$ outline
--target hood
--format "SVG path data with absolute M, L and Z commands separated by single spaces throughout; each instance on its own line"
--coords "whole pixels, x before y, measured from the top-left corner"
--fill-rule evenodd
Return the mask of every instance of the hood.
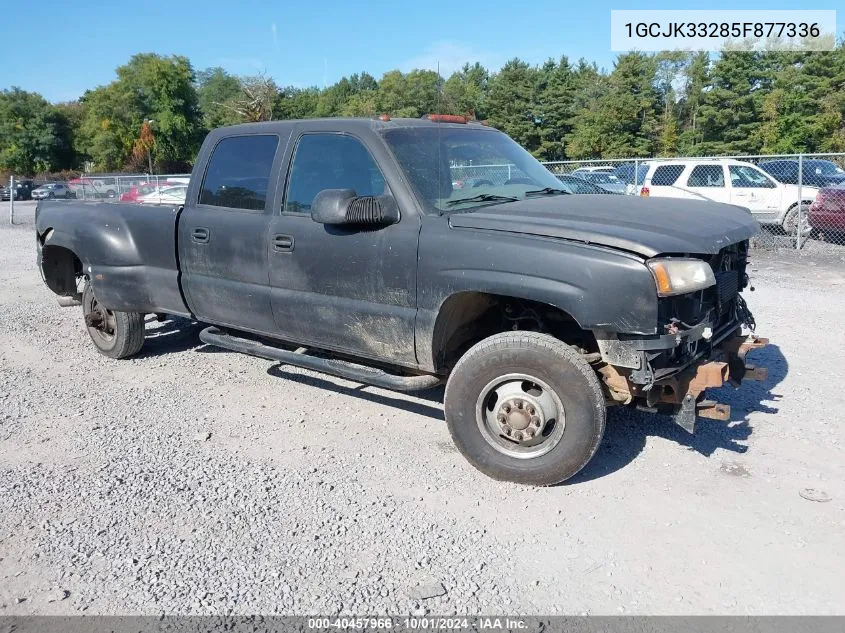
M 450 227 L 491 230 L 564 239 L 596 244 L 625 250 L 649 257 L 661 254 L 714 254 L 726 246 L 749 238 L 760 230 L 747 208 L 714 202 L 671 198 L 599 195 L 568 195 L 540 197 L 495 205 L 450 216 Z

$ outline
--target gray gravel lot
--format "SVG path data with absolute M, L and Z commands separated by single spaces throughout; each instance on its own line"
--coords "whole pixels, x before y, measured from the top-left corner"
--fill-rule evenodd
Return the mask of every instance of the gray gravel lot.
M 140 358 L 113 362 L 97 354 L 83 329 L 80 308 L 60 308 L 36 271 L 33 228 L 30 224 L 0 230 L 0 447 L 0 614 L 461 613 L 845 614 L 845 467 L 842 417 L 845 347 L 840 319 L 845 312 L 845 265 L 838 259 L 785 258 L 771 253 L 754 254 L 753 291 L 748 297 L 761 333 L 774 343 L 749 358 L 769 368 L 769 380 L 717 394 L 734 408 L 731 423 L 703 420 L 694 438 L 657 416 L 612 410 L 604 441 L 594 461 L 573 482 L 553 488 L 535 489 L 491 481 L 472 469 L 453 448 L 443 422 L 440 390 L 413 398 L 202 346 L 197 325 L 183 320 L 149 324 L 147 344 Z M 832 500 L 822 504 L 799 496 L 807 488 L 824 491 Z

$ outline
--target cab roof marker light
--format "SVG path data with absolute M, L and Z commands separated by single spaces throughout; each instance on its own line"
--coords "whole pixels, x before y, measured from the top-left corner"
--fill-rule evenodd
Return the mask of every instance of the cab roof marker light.
M 452 123 L 467 124 L 467 118 L 463 116 L 458 115 L 440 114 L 428 114 L 423 116 L 423 118 L 433 122 Z

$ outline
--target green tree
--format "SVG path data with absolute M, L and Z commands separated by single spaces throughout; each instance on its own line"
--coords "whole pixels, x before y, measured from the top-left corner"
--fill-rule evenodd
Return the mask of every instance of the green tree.
M 319 98 L 319 90 L 315 87 L 303 89 L 288 86 L 280 91 L 274 108 L 274 117 L 277 119 L 299 119 L 310 118 L 316 116 L 317 106 Z
M 658 124 L 658 132 L 656 142 L 658 156 L 672 156 L 677 154 L 679 139 L 679 120 L 682 114 L 682 105 L 684 72 L 689 62 L 689 54 L 678 51 L 667 51 L 655 55 L 656 69 L 656 80 L 655 85 L 660 111 L 660 118 Z
M 443 84 L 443 102 L 447 113 L 466 115 L 481 120 L 486 119 L 485 102 L 488 93 L 489 77 L 489 72 L 477 62 L 471 65 L 468 63 L 463 66 L 461 70 L 453 73 Z
M 705 93 L 699 112 L 698 123 L 701 140 L 696 149 L 697 153 L 704 155 L 735 154 L 756 154 L 762 148 L 761 133 L 763 100 L 765 96 L 768 71 L 765 67 L 760 52 L 728 51 L 721 54 L 711 70 L 711 89 Z
M 537 70 L 521 60 L 516 58 L 507 62 L 501 70 L 490 79 L 489 93 L 486 101 L 486 105 L 491 125 L 505 132 L 531 152 L 536 152 L 540 147 L 540 122 L 536 113 L 535 90 L 537 79 Z
M 120 169 L 128 162 L 142 122 L 152 120 L 156 140 L 153 159 L 163 169 L 182 167 L 193 160 L 202 136 L 202 123 L 195 85 L 195 76 L 189 61 L 181 56 L 164 57 L 153 54 L 140 54 L 132 57 L 129 63 L 117 69 L 118 78 L 110 84 L 88 92 L 83 98 L 86 111 L 83 133 L 87 152 L 98 169 Z
M 763 152 L 776 153 L 842 151 L 845 147 L 845 41 L 832 51 L 781 53 L 785 58 L 774 71 L 772 89 L 763 97 L 761 135 Z
M 702 135 L 700 129 L 700 110 L 710 82 L 710 61 L 709 54 L 705 52 L 699 52 L 690 56 L 683 72 L 683 82 L 681 98 L 679 105 L 680 115 L 680 131 L 678 139 L 678 149 L 680 154 L 697 154 L 696 146 L 702 141 Z
M 239 78 L 228 73 L 223 68 L 215 67 L 197 73 L 197 89 L 198 105 L 202 113 L 203 127 L 207 130 L 243 122 L 242 118 L 226 104 L 241 96 L 241 82 Z
M 575 112 L 575 102 L 578 89 L 578 77 L 564 55 L 557 63 L 550 59 L 539 71 L 540 79 L 538 87 L 538 102 L 537 113 L 540 120 L 540 147 L 538 153 L 544 160 L 563 160 L 566 156 L 566 138 L 572 131 Z
M 645 157 L 653 154 L 658 128 L 659 97 L 655 88 L 657 64 L 654 56 L 636 52 L 623 54 L 618 57 L 613 70 L 605 81 L 599 81 L 594 84 L 599 90 L 576 114 L 573 125 L 573 131 L 569 138 L 569 155 L 574 158 L 619 157 Z
M 39 172 L 69 168 L 72 154 L 72 147 L 67 128 L 67 122 L 58 110 L 52 106 L 39 94 L 23 91 L 19 87 L 0 92 L 0 168 L 20 174 L 31 175 Z

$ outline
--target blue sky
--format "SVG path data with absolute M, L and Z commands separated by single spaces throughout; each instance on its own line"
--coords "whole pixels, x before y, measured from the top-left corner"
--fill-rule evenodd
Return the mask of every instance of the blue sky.
M 535 64 L 565 54 L 573 60 L 584 57 L 610 69 L 616 56 L 609 48 L 610 9 L 655 9 L 704 8 L 701 4 L 656 1 L 632 6 L 621 2 L 549 0 L 487 0 L 483 2 L 393 0 L 262 2 L 251 0 L 146 0 L 142 2 L 77 0 L 72 3 L 41 0 L 32 5 L 16 1 L 4 9 L 0 31 L 0 89 L 15 85 L 40 93 L 52 101 L 75 99 L 86 89 L 112 81 L 115 69 L 136 53 L 182 54 L 190 58 L 196 70 L 219 65 L 236 74 L 268 73 L 278 84 L 303 86 L 331 84 L 342 76 L 365 70 L 379 78 L 387 69 L 440 68 L 445 76 L 466 61 L 478 61 L 495 70 L 514 55 Z M 743 3 L 708 1 L 707 9 L 799 9 L 795 1 L 753 0 Z M 803 8 L 842 9 L 841 0 L 819 0 Z M 838 32 L 845 30 L 845 11 L 839 11 Z

